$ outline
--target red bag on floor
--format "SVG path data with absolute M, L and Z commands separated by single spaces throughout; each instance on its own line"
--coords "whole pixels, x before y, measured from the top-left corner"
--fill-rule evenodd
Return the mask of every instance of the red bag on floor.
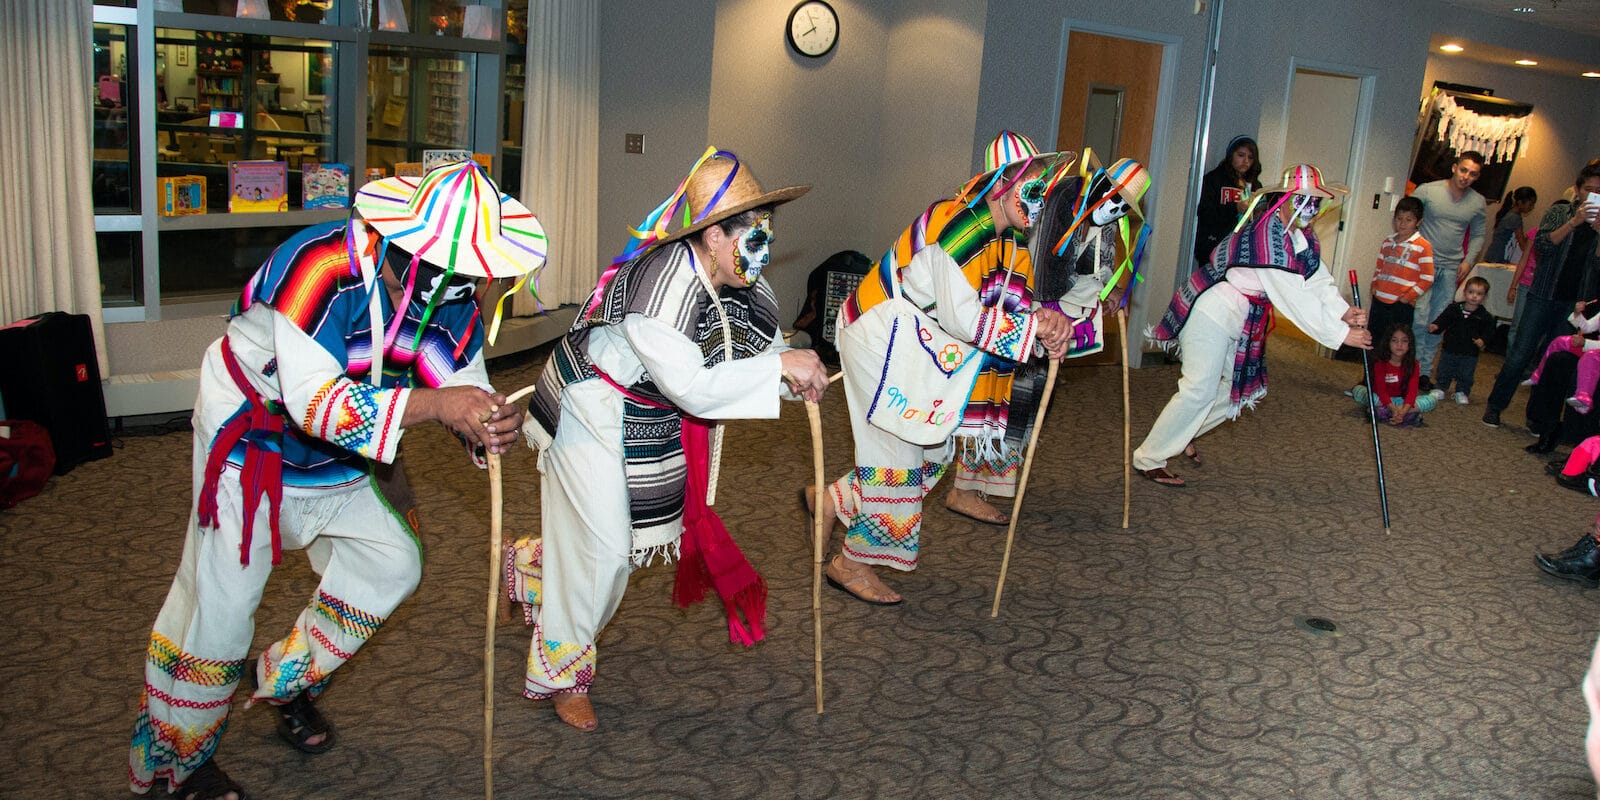
M 32 421 L 18 420 L 14 421 L 0 421 L 0 509 L 9 508 L 40 492 L 50 477 L 56 464 L 51 440 L 45 428 Z

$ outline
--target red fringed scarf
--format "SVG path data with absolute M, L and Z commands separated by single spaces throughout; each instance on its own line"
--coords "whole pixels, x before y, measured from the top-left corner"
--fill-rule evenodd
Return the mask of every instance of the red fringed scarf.
M 673 600 L 678 607 L 686 607 L 703 599 L 707 588 L 713 588 L 724 603 L 731 640 L 749 647 L 764 638 L 767 587 L 764 578 L 752 567 L 715 512 L 705 502 L 709 478 L 711 423 L 685 415 L 682 419 L 681 438 L 688 469 L 680 558 L 675 577 Z
M 237 415 L 225 425 L 212 443 L 208 456 L 201 493 L 197 501 L 198 522 L 201 528 L 218 528 L 217 485 L 231 449 L 242 439 L 246 444 L 246 453 L 240 476 L 244 497 L 240 562 L 248 566 L 254 519 L 263 494 L 269 502 L 269 522 L 272 540 L 272 565 L 278 565 L 281 557 L 280 506 L 283 493 L 282 476 L 282 440 L 285 420 L 257 394 L 244 375 L 227 338 L 221 341 L 221 351 L 228 373 L 249 403 L 249 409 Z

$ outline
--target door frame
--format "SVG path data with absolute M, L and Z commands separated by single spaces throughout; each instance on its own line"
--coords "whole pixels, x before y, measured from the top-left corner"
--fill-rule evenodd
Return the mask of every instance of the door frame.
M 1055 73 L 1053 110 L 1049 135 L 1053 143 L 1051 149 L 1059 150 L 1062 144 L 1055 140 L 1059 137 L 1061 114 L 1060 98 L 1064 94 L 1070 33 L 1076 31 L 1159 45 L 1163 48 L 1155 114 L 1152 127 L 1149 163 L 1144 165 L 1151 175 L 1162 175 L 1167 161 L 1167 144 L 1170 133 L 1175 87 L 1181 54 L 1182 37 L 1077 18 L 1067 17 L 1061 23 L 1057 69 Z M 1130 341 L 1123 342 L 1124 354 L 1132 368 L 1140 367 L 1145 349 L 1132 343 L 1140 338 L 1130 333 L 1144 330 L 1146 323 L 1147 295 L 1152 289 L 1147 280 L 1142 287 L 1130 287 L 1129 320 Z M 1153 229 L 1162 183 L 1153 179 L 1143 202 L 1145 214 Z M 1172 287 L 1160 287 L 1158 301 L 1167 297 Z M 1106 158 L 1118 157 L 1113 153 Z
M 1356 188 L 1362 172 L 1378 72 L 1369 68 L 1290 55 L 1280 117 L 1283 127 L 1276 147 L 1276 162 L 1283 164 L 1287 141 L 1294 79 L 1298 71 L 1305 70 L 1320 72 L 1358 80 L 1358 96 L 1355 120 L 1353 124 L 1346 181 L 1350 191 L 1343 201 L 1344 211 L 1335 245 L 1334 264 L 1325 265 L 1335 277 L 1343 275 L 1348 256 L 1347 234 L 1354 227 L 1354 221 L 1364 209 L 1357 199 L 1361 195 Z

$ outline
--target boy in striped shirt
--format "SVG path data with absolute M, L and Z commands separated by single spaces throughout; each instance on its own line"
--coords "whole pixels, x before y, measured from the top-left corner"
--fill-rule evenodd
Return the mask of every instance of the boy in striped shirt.
M 1422 202 L 1413 196 L 1400 198 L 1395 209 L 1392 222 L 1394 233 L 1382 241 L 1371 287 L 1372 306 L 1370 310 L 1369 331 L 1383 332 L 1396 324 L 1412 325 L 1416 300 L 1432 286 L 1434 271 L 1432 245 L 1417 232 L 1424 214 Z

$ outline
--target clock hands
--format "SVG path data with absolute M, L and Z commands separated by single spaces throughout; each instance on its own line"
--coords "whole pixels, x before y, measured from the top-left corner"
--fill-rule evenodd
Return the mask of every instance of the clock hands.
M 808 35 L 817 30 L 817 26 L 815 20 L 813 12 L 808 9 L 806 13 L 807 19 L 812 23 L 812 27 L 802 35 Z

